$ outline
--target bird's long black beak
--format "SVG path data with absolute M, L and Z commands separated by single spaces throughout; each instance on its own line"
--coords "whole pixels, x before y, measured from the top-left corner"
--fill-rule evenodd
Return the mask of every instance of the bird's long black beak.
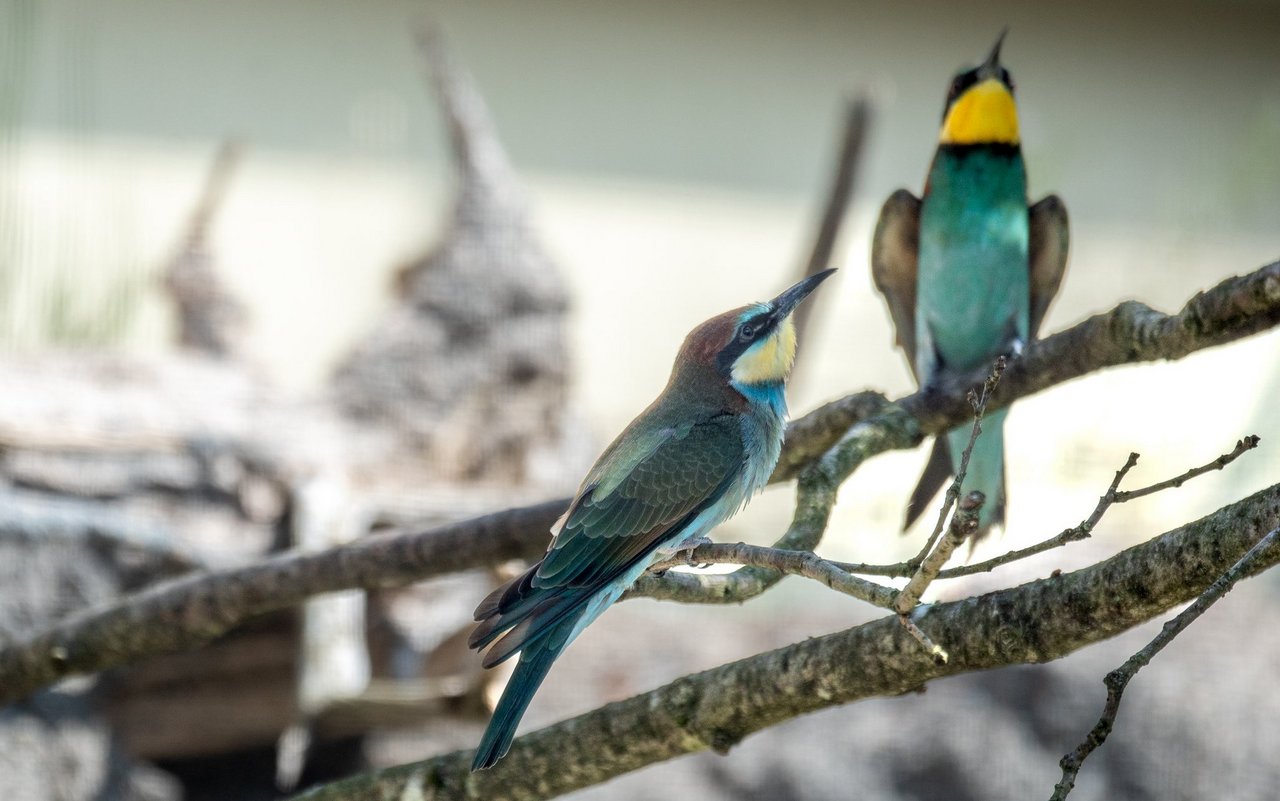
M 784 319 L 821 283 L 837 270 L 833 268 L 809 276 L 787 289 L 770 302 L 770 306 L 773 310 L 773 319 L 779 322 Z
M 987 58 L 978 68 L 979 75 L 985 76 L 999 76 L 1001 67 L 1000 60 L 1000 53 L 1003 42 L 1008 32 L 1008 26 L 1001 31 Z

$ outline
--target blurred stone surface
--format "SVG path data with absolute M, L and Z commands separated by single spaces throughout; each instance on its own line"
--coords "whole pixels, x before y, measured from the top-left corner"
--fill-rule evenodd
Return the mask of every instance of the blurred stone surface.
M 77 609 L 108 600 L 154 579 L 175 573 L 191 564 L 167 545 L 149 545 L 114 534 L 111 521 L 76 515 L 73 510 L 63 510 L 61 516 L 24 514 L 3 503 L 0 526 L 0 640 L 22 637 Z M 0 711 L 0 798 L 27 801 L 178 801 L 182 796 L 180 785 L 172 776 L 127 756 L 111 729 L 97 714 L 90 679 L 69 681 Z

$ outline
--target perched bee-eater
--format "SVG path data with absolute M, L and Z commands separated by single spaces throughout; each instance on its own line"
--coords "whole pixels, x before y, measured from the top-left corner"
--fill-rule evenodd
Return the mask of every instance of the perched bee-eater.
M 1053 194 L 1028 208 L 1026 171 L 1021 151 L 1013 78 L 999 61 L 1003 32 L 984 63 L 954 76 L 947 95 L 937 149 L 921 200 L 900 189 L 885 202 L 873 237 L 872 264 L 874 281 L 887 300 L 900 346 L 904 349 L 918 384 L 923 387 L 944 374 L 964 373 L 991 364 L 1001 354 L 1016 354 L 1036 333 L 1062 278 L 1069 244 L 1066 206 Z M 964 491 L 981 490 L 987 498 L 979 519 L 979 537 L 1004 520 L 1005 501 L 1003 427 L 1007 409 L 987 414 L 967 468 Z M 972 428 L 964 424 L 938 437 L 924 472 L 908 503 L 905 529 L 957 469 Z
M 738 511 L 768 480 L 780 455 L 786 418 L 785 384 L 797 350 L 792 312 L 834 269 L 801 280 L 770 302 L 750 305 L 718 315 L 696 327 L 684 340 L 664 391 L 615 439 L 592 467 L 564 515 L 552 528 L 553 537 L 546 555 L 526 572 L 486 597 L 475 610 L 478 623 L 468 642 L 474 648 L 491 646 L 482 663 L 489 668 L 519 653 L 519 661 L 483 735 L 473 762 L 473 771 L 490 767 L 508 752 L 519 721 L 558 654 L 653 564 L 701 541 L 708 531 Z

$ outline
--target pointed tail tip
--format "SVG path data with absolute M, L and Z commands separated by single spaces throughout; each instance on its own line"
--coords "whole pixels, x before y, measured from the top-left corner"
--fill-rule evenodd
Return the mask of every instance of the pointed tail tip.
M 513 740 L 514 730 L 493 733 L 486 731 L 475 753 L 471 767 L 471 773 L 487 770 L 497 764 L 509 751 Z

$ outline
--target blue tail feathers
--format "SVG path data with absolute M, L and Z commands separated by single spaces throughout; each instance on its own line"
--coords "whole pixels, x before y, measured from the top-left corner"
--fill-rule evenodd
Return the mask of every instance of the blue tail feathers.
M 504 691 L 478 746 L 472 765 L 472 772 L 490 768 L 509 751 L 519 722 L 553 663 L 566 645 L 565 638 L 554 636 L 525 648 L 521 653 L 514 673 Z
M 1002 525 L 1004 521 L 1005 499 L 1004 442 L 1004 424 L 1008 409 L 1001 409 L 984 416 L 982 423 L 982 431 L 971 453 L 965 479 L 962 486 L 962 495 L 974 490 L 980 490 L 986 497 L 979 516 L 979 526 L 975 541 L 985 535 L 993 525 Z M 971 433 L 971 425 L 965 424 L 950 430 L 947 435 L 953 471 L 958 471 L 961 459 Z

